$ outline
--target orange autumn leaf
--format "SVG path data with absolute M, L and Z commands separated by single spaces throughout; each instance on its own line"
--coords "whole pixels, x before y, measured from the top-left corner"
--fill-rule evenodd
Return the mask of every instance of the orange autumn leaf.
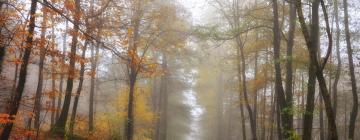
M 64 2 L 64 6 L 67 10 L 71 11 L 75 10 L 75 5 L 73 1 L 69 0 L 65 0 Z

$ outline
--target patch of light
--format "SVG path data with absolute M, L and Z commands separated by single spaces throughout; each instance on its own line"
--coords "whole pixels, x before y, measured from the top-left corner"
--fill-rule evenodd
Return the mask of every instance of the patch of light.
M 189 90 L 184 91 L 183 95 L 185 99 L 183 103 L 190 107 L 190 113 L 191 117 L 190 128 L 191 130 L 186 139 L 189 140 L 197 140 L 201 139 L 200 132 L 200 122 L 201 116 L 204 112 L 204 110 L 197 102 L 196 93 L 191 89 Z
M 191 13 L 192 19 L 193 24 L 199 24 L 201 23 L 201 19 L 204 13 L 205 12 L 204 7 L 206 7 L 207 3 L 207 0 L 176 0 L 179 2 Z

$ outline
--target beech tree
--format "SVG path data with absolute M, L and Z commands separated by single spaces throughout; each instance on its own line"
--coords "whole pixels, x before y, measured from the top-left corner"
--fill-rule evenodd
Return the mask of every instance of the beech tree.
M 357 88 L 354 70 L 353 54 L 352 56 L 353 51 L 352 51 L 349 27 L 349 23 L 348 8 L 347 0 L 345 0 L 343 1 L 344 11 L 344 22 L 346 39 L 347 53 L 348 54 L 349 68 L 351 81 L 351 85 L 353 97 L 353 106 L 352 111 L 350 116 L 349 129 L 349 139 L 354 139 L 354 137 L 355 125 L 358 112 L 358 101 Z
M 71 47 L 69 68 L 67 81 L 65 93 L 65 96 L 62 109 L 59 118 L 56 122 L 54 126 L 52 128 L 52 132 L 62 137 L 64 137 L 65 133 L 65 126 L 67 121 L 69 109 L 70 107 L 71 95 L 73 87 L 73 82 L 75 75 L 75 63 L 76 51 L 78 43 L 79 27 L 80 22 L 81 14 L 80 0 L 76 0 L 74 4 L 74 17 L 73 15 L 74 23 L 74 30 L 73 34 Z
M 11 102 L 9 113 L 10 120 L 15 120 L 15 117 L 18 112 L 18 111 L 22 97 L 26 81 L 27 69 L 31 52 L 33 45 L 33 39 L 35 24 L 35 19 L 36 19 L 35 15 L 37 8 L 37 0 L 32 0 L 31 3 L 30 11 L 29 13 L 30 17 L 28 29 L 28 34 L 26 40 L 26 46 L 23 57 L 22 58 L 22 62 L 20 70 L 19 78 L 17 86 L 14 97 Z M 6 124 L 3 131 L 1 135 L 1 139 L 5 139 L 5 140 L 9 139 L 11 131 L 13 127 L 13 122 L 9 122 L 11 123 Z

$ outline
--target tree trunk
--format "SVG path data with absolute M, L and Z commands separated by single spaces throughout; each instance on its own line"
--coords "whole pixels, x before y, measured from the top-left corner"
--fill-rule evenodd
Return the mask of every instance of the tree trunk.
M 266 70 L 264 76 L 265 80 L 265 84 L 263 92 L 262 108 L 262 112 L 261 125 L 262 129 L 261 138 L 259 139 L 264 140 L 266 139 L 266 133 L 267 129 L 266 124 L 266 114 L 267 116 L 266 112 L 267 98 L 266 93 L 267 95 L 268 79 L 269 81 L 268 76 L 268 70 L 267 72 L 268 68 L 266 64 L 265 69 Z M 266 51 L 264 55 L 265 55 L 265 64 L 268 63 L 268 48 L 266 48 L 265 51 Z M 271 104 L 270 107 L 272 107 Z
M 344 22 L 345 28 L 346 42 L 348 58 L 349 63 L 349 67 L 351 82 L 352 92 L 353 98 L 353 105 L 350 117 L 349 126 L 349 134 L 348 138 L 352 140 L 353 138 L 354 140 L 354 133 L 356 121 L 358 110 L 358 101 L 357 88 L 355 75 L 354 68 L 353 56 L 352 54 L 353 52 L 351 44 L 351 40 L 349 28 L 349 24 L 348 17 L 349 19 L 348 12 L 348 7 L 347 0 L 343 0 L 344 12 Z
M 301 112 L 305 110 L 304 108 L 305 94 L 304 96 L 305 90 L 305 84 L 304 75 L 302 71 L 301 74 L 301 97 L 298 98 L 301 98 L 301 103 L 299 100 L 299 109 Z M 302 129 L 303 131 L 303 127 L 302 123 L 303 119 L 302 115 L 303 117 L 302 113 L 299 113 L 298 118 L 298 134 L 302 134 L 303 133 Z
M 328 138 L 332 140 L 337 140 L 338 138 L 337 130 L 334 115 L 332 108 L 330 96 L 328 92 L 327 85 L 326 86 L 326 81 L 323 75 L 324 75 L 320 67 L 318 66 L 316 69 L 316 76 L 318 80 L 320 90 L 322 91 L 320 92 L 323 98 L 324 103 L 327 116 L 328 120 L 329 131 L 328 134 Z
M 133 31 L 132 33 L 130 46 L 127 51 L 130 56 L 130 60 L 128 64 L 128 68 L 130 69 L 128 74 L 129 80 L 129 91 L 127 117 L 125 129 L 126 140 L 133 140 L 134 132 L 134 125 L 135 121 L 134 116 L 134 98 L 136 81 L 140 66 L 137 61 L 138 54 L 137 49 L 139 41 L 139 35 L 140 37 L 139 30 L 140 23 L 141 9 L 140 11 L 141 6 L 141 2 L 135 2 L 135 9 L 134 16 L 131 22 Z
M 258 109 L 257 105 L 258 95 L 257 96 L 258 92 L 258 89 L 255 88 L 253 95 L 253 111 L 254 123 L 255 131 L 257 131 L 257 107 Z M 258 53 L 256 50 L 255 54 L 254 63 L 255 63 L 254 70 L 254 79 L 257 79 L 258 67 Z
M 55 111 L 54 111 L 56 107 L 55 108 L 56 102 L 56 96 L 58 92 L 57 93 L 56 86 L 56 67 L 55 69 L 56 63 L 56 59 L 54 54 L 52 52 L 51 56 L 52 60 L 51 61 L 51 71 L 52 89 L 52 93 L 53 93 L 50 98 L 51 98 L 51 121 L 50 126 L 51 128 L 54 124 L 56 119 L 55 117 L 56 117 Z M 52 27 L 52 38 L 51 47 L 51 51 L 56 51 L 55 44 L 55 37 L 56 39 L 55 31 L 55 27 Z M 52 18 L 52 23 L 55 23 L 54 18 Z
M 244 47 L 241 41 L 237 41 L 239 46 L 238 46 L 240 50 L 241 64 L 241 68 L 242 86 L 243 92 L 245 103 L 245 107 L 247 108 L 249 116 L 250 121 L 250 125 L 252 137 L 253 140 L 256 140 L 257 138 L 256 133 L 255 118 L 253 114 L 253 111 L 251 107 L 249 102 L 247 90 L 246 73 L 245 74 L 246 69 L 246 65 L 244 52 L 243 47 Z
M 338 83 L 340 78 L 342 63 L 341 65 L 340 47 L 340 34 L 339 17 L 338 0 L 334 0 L 334 10 L 335 14 L 336 30 L 336 52 L 337 64 L 335 76 L 334 82 L 332 87 L 334 88 L 332 89 L 333 95 L 333 107 L 335 120 L 336 120 L 337 112 L 337 91 Z
M 65 73 L 61 72 L 60 77 L 59 91 L 59 95 L 57 103 L 56 120 L 58 119 L 60 114 L 59 113 L 61 109 L 62 98 L 63 92 L 63 88 L 64 74 Z M 68 21 L 66 21 L 65 30 L 66 32 L 64 33 L 63 40 L 63 48 L 62 52 L 61 67 L 65 67 L 65 61 L 67 46 L 67 33 L 66 33 L 68 29 Z
M 51 130 L 53 134 L 57 135 L 61 137 L 64 137 L 65 133 L 65 126 L 67 121 L 71 100 L 71 95 L 73 87 L 73 83 L 75 75 L 75 65 L 76 59 L 75 61 L 76 54 L 76 50 L 78 41 L 79 27 L 81 14 L 80 5 L 80 0 L 75 0 L 75 6 L 74 25 L 74 32 L 72 40 L 70 56 L 70 63 L 69 67 L 68 76 L 65 94 L 65 97 L 61 113 L 60 114 L 59 118 Z
M 269 131 L 270 136 L 269 140 L 273 140 L 274 138 L 274 132 L 276 131 L 274 131 L 276 110 L 276 96 L 274 94 L 273 89 L 274 87 L 273 80 L 270 81 L 270 86 L 271 100 L 270 107 L 271 105 L 270 118 L 270 133 Z M 273 72 L 274 73 L 272 70 L 274 69 L 271 69 L 270 73 L 271 73 L 270 79 L 271 78 L 272 80 L 273 76 Z
M 89 105 L 89 112 L 88 132 L 91 133 L 93 132 L 94 128 L 94 114 L 95 116 L 94 105 L 95 85 L 97 82 L 96 80 L 97 64 L 99 52 L 99 43 L 97 43 L 96 46 L 92 45 L 91 50 L 91 65 L 90 86 Z M 94 27 L 93 27 L 89 24 L 89 20 L 91 19 L 87 18 L 89 19 L 85 19 L 86 21 L 87 34 L 90 34 L 92 31 Z M 101 37 L 100 39 L 102 24 L 101 19 L 97 19 L 99 18 L 95 19 L 100 21 L 97 25 L 101 27 L 98 27 L 97 37 L 100 41 Z M 90 14 L 93 14 L 94 12 L 94 0 L 91 0 L 90 5 Z M 89 42 L 87 42 L 84 49 L 86 49 L 87 46 Z M 81 90 L 81 88 L 79 92 L 80 94 Z
M 240 109 L 241 117 L 240 115 L 242 122 L 242 135 L 244 140 L 246 139 L 246 127 L 245 122 L 246 124 L 244 113 L 242 99 L 243 101 L 242 97 L 243 97 L 241 93 L 242 92 L 244 92 L 244 90 L 241 91 L 242 88 L 243 90 L 242 84 L 243 80 L 241 70 L 241 68 L 242 70 L 240 61 L 241 57 L 240 54 L 240 50 L 239 46 L 236 47 L 237 51 L 237 69 L 238 73 L 237 74 L 239 85 L 238 84 L 239 91 L 239 95 Z
M 289 27 L 287 45 L 287 51 L 286 56 L 287 54 L 286 65 L 286 78 L 285 87 L 286 101 L 286 105 L 290 110 L 288 111 L 290 111 L 288 115 L 289 118 L 288 123 L 289 130 L 293 130 L 293 100 L 293 90 L 292 86 L 293 80 L 293 71 L 292 60 L 293 62 L 292 54 L 294 43 L 294 39 L 296 20 L 296 6 L 294 2 L 290 2 L 289 5 L 290 16 L 289 23 Z
M 274 57 L 275 77 L 275 92 L 277 100 L 278 106 L 279 104 L 279 109 L 281 117 L 281 124 L 283 129 L 282 132 L 282 136 L 286 139 L 290 139 L 293 131 L 292 128 L 292 112 L 290 107 L 288 106 L 283 87 L 282 82 L 281 74 L 280 57 L 280 42 L 281 38 L 280 33 L 279 21 L 277 0 L 273 0 L 273 8 L 274 20 L 273 18 L 274 26 L 273 32 L 274 34 L 274 39 L 273 43 L 274 47 Z M 292 103 L 292 98 L 288 100 Z M 292 83 L 291 81 L 290 84 Z
M 46 41 L 45 37 L 47 28 L 46 25 L 47 27 L 46 21 L 47 23 L 47 14 L 45 8 L 43 8 L 43 18 L 41 26 L 41 30 L 40 47 L 39 45 L 40 51 L 39 67 L 38 76 L 38 80 L 36 92 L 35 97 L 34 111 L 35 117 L 34 125 L 36 130 L 38 130 L 40 126 L 41 104 L 41 100 L 43 89 L 43 75 L 44 63 L 46 55 L 46 52 L 48 45 L 46 45 Z
M 132 73 L 131 71 L 129 86 L 130 89 L 129 90 L 128 108 L 128 113 L 126 125 L 126 140 L 133 140 L 134 130 L 134 121 L 135 123 L 134 116 L 134 96 L 135 92 L 136 76 L 137 78 L 135 71 L 133 71 Z
M 90 86 L 89 104 L 89 122 L 88 126 L 89 128 L 89 132 L 92 132 L 94 128 L 94 102 L 95 86 L 95 81 L 96 65 L 96 60 L 95 60 L 97 56 L 95 54 L 95 48 L 93 45 L 91 48 L 91 71 Z
M 242 129 L 242 136 L 244 140 L 246 140 L 246 120 L 244 112 L 244 107 L 242 103 L 240 103 L 240 113 L 241 123 L 242 127 L 241 125 Z
M 19 69 L 19 64 L 15 64 L 14 80 L 13 83 L 10 97 L 10 101 L 12 101 L 16 92 L 16 88 L 18 77 L 19 71 L 18 73 Z M 19 58 L 23 57 L 22 56 L 23 51 L 20 50 Z M 15 55 L 15 59 L 17 59 L 16 53 Z
M 323 111 L 323 102 L 321 98 L 319 98 L 319 107 L 320 115 L 319 113 L 320 128 L 320 140 L 325 140 L 324 128 L 324 124 Z
M 91 49 L 91 73 L 90 89 L 89 106 L 89 132 L 92 132 L 94 129 L 94 99 L 95 93 L 96 77 L 97 66 L 99 51 L 99 44 L 95 45 L 97 46 L 92 46 Z M 100 29 L 99 32 L 101 32 Z
M 2 29 L 3 29 L 5 25 L 5 21 L 1 21 L 0 26 L 0 75 L 1 75 L 3 67 L 2 66 L 5 56 L 6 52 L 6 46 L 4 42 L 5 42 L 4 39 L 5 38 L 2 34 Z M 1 1 L 0 6 L 0 13 L 1 13 L 0 15 L 3 16 L 2 14 L 6 12 L 3 11 L 3 4 Z
M 267 84 L 266 82 L 263 92 L 262 99 L 261 106 L 262 104 L 261 117 L 261 122 L 260 120 L 261 126 L 261 135 L 260 139 L 263 140 L 267 139 L 266 138 L 266 123 L 265 125 L 266 121 L 266 103 L 267 99 L 266 95 L 267 91 Z M 267 83 L 267 76 L 265 76 L 266 79 L 265 80 Z
M 18 84 L 14 98 L 11 102 L 11 103 L 9 111 L 9 115 L 12 116 L 16 115 L 18 111 L 23 93 L 23 92 L 25 85 L 27 72 L 27 68 L 33 45 L 33 39 L 35 24 L 35 20 L 36 16 L 35 15 L 37 7 L 37 0 L 32 0 L 29 14 L 30 16 L 29 24 L 28 33 L 26 40 L 26 46 L 22 60 L 19 77 Z M 10 133 L 12 129 L 13 125 L 13 123 L 9 123 L 5 125 L 1 135 L 0 139 L 4 140 L 8 140 L 10 136 Z M 11 120 L 15 120 L 15 117 L 10 117 Z
M 2 67 L 6 52 L 6 48 L 4 44 L 6 43 L 3 43 L 3 38 L 4 38 L 1 33 L 1 29 L 0 31 L 0 75 L 2 72 L 3 67 Z
M 283 139 L 283 135 L 282 134 L 283 128 L 281 126 L 281 116 L 279 104 L 278 105 L 277 100 L 278 97 L 277 97 L 275 92 L 275 97 L 276 101 L 275 99 L 275 104 L 274 104 L 276 108 L 276 118 L 277 132 L 277 136 L 278 140 L 282 140 Z
M 72 137 L 75 124 L 75 120 L 77 111 L 77 108 L 79 100 L 83 85 L 84 78 L 85 66 L 85 56 L 87 48 L 88 43 L 88 39 L 87 41 L 86 39 L 85 44 L 83 47 L 83 50 L 81 58 L 82 59 L 80 63 L 81 64 L 78 87 L 76 93 L 74 100 L 73 107 L 70 120 L 70 124 L 69 128 L 70 132 L 70 137 L 71 135 Z
M 326 83 L 323 72 L 323 67 L 325 63 L 326 65 L 326 61 L 324 61 L 323 65 L 319 64 L 318 57 L 317 57 L 319 45 L 320 44 L 319 33 L 319 10 L 320 0 L 316 0 L 312 2 L 312 16 L 311 33 L 309 32 L 303 15 L 302 8 L 301 0 L 297 0 L 296 3 L 297 11 L 299 18 L 299 20 L 304 37 L 308 48 L 311 63 L 310 67 L 314 67 L 315 74 L 317 79 L 318 79 L 319 87 L 321 91 L 320 93 L 321 93 L 325 106 L 329 127 L 329 134 L 328 138 L 333 140 L 337 140 L 338 138 L 336 125 L 334 116 L 331 103 L 330 95 L 329 95 Z M 303 138 L 304 139 L 306 139 L 305 134 Z M 306 128 L 304 128 L 304 130 L 309 131 L 311 130 L 306 130 Z M 311 135 L 310 137 L 307 138 L 311 138 Z M 310 76 L 309 79 L 311 78 Z M 310 112 L 305 112 L 308 113 Z
M 52 86 L 51 84 L 52 88 L 52 91 L 53 95 L 51 95 L 51 118 L 50 127 L 52 127 L 54 125 L 56 117 L 55 119 L 55 112 L 53 110 L 55 109 L 56 101 L 56 97 L 55 99 L 56 94 L 54 93 L 57 93 L 56 86 L 56 81 L 55 77 L 56 77 L 54 73 L 52 73 Z M 52 72 L 55 72 L 55 67 L 53 66 L 51 66 Z M 54 58 L 53 61 L 55 61 Z M 52 65 L 54 65 L 53 63 Z
M 344 134 L 344 140 L 347 140 L 349 138 L 346 136 L 347 128 L 348 128 L 346 124 L 348 123 L 348 112 L 347 114 L 348 109 L 347 111 L 348 107 L 347 109 L 348 105 L 346 104 L 345 103 L 344 116 L 344 125 L 343 123 L 344 128 L 344 132 L 345 136 Z M 343 100 L 347 101 L 348 97 L 347 99 L 347 94 L 344 94 L 344 98 L 346 98 Z
M 303 118 L 303 140 L 307 140 L 311 139 L 313 123 L 313 117 L 314 107 L 315 95 L 316 79 L 314 65 L 311 61 L 309 64 L 308 79 L 307 89 L 306 104 L 305 110 Z

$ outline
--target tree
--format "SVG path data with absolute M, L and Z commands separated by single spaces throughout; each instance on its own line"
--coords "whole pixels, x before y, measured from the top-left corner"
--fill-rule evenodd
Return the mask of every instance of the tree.
M 358 112 L 358 101 L 357 88 L 355 74 L 354 69 L 353 54 L 352 56 L 353 51 L 351 45 L 351 40 L 349 28 L 349 23 L 348 18 L 349 20 L 348 11 L 348 5 L 347 0 L 343 0 L 344 12 L 344 22 L 345 30 L 346 42 L 347 50 L 349 65 L 350 76 L 351 80 L 351 84 L 353 99 L 353 104 L 352 111 L 350 116 L 349 127 L 349 134 L 348 138 L 350 139 L 354 139 L 354 137 L 355 125 Z
M 288 89 L 289 91 L 287 93 L 287 97 L 285 96 L 284 89 L 282 83 L 281 73 L 280 60 L 280 40 L 281 40 L 279 23 L 278 18 L 278 7 L 277 0 L 273 0 L 274 25 L 274 30 L 273 28 L 274 35 L 274 39 L 273 43 L 274 49 L 274 55 L 275 77 L 275 92 L 280 111 L 281 116 L 282 128 L 283 128 L 282 133 L 284 138 L 287 139 L 291 139 L 292 127 L 292 110 L 291 112 L 292 106 L 292 95 L 291 91 L 293 89 Z M 287 61 L 287 80 L 288 80 L 292 79 L 290 75 L 292 74 L 291 70 L 291 62 Z M 293 42 L 288 42 L 288 50 L 287 55 L 291 57 L 292 45 Z M 291 23 L 290 31 L 293 32 L 294 28 L 295 28 L 293 24 L 294 23 Z M 289 40 L 293 39 L 292 34 L 290 35 L 292 38 L 289 38 Z M 291 85 L 292 81 L 290 81 Z M 291 18 L 294 19 L 294 17 Z M 293 12 L 292 15 L 293 17 Z
M 47 44 L 45 37 L 46 37 L 46 32 L 48 19 L 48 15 L 46 11 L 46 7 L 43 7 L 43 17 L 41 27 L 40 43 L 39 47 L 40 51 L 39 67 L 38 78 L 38 82 L 35 97 L 34 109 L 35 119 L 34 125 L 36 130 L 39 130 L 40 124 L 41 106 L 41 99 L 43 92 L 43 78 L 44 78 L 43 74 L 45 57 L 46 57 L 46 52 L 48 48 L 49 45 L 45 45 Z
M 286 106 L 290 109 L 289 112 L 288 128 L 289 130 L 287 131 L 292 131 L 293 129 L 293 112 L 294 114 L 293 107 L 293 63 L 293 52 L 294 40 L 296 24 L 296 6 L 294 2 L 290 0 L 289 5 L 289 10 L 290 14 L 289 21 L 289 28 L 287 42 L 286 62 L 286 81 L 285 88 L 286 102 Z
M 37 0 L 32 0 L 30 9 L 29 13 L 30 17 L 29 23 L 28 34 L 26 40 L 26 46 L 22 60 L 19 77 L 18 83 L 15 94 L 14 98 L 12 99 L 9 111 L 10 118 L 11 120 L 15 120 L 16 115 L 18 111 L 23 93 L 26 81 L 27 69 L 31 52 L 33 45 L 33 38 L 35 25 L 35 21 L 36 17 L 35 15 L 37 7 Z M 1 135 L 1 139 L 7 140 L 10 136 L 11 131 L 13 126 L 13 122 L 9 122 L 11 123 L 5 125 L 4 129 Z
M 325 58 L 323 62 L 319 62 L 317 55 L 319 46 L 319 8 L 321 0 L 316 0 L 312 2 L 312 18 L 311 27 L 309 32 L 303 15 L 302 6 L 301 0 L 297 0 L 296 3 L 298 17 L 301 27 L 306 43 L 309 53 L 310 63 L 309 67 L 313 67 L 311 71 L 309 71 L 309 80 L 312 76 L 317 78 L 319 84 L 320 92 L 324 102 L 325 106 L 326 113 L 328 118 L 329 130 L 329 138 L 334 140 L 338 138 L 337 130 L 334 116 L 333 109 L 331 105 L 330 94 L 329 96 L 323 72 L 323 69 L 326 63 L 327 59 Z M 305 125 L 310 125 L 312 120 L 312 114 L 309 120 L 310 124 L 304 120 L 304 134 L 303 139 L 311 138 L 311 131 L 307 132 Z M 314 108 L 312 104 L 307 105 L 308 108 Z M 308 89 L 308 95 L 309 96 L 313 96 L 310 94 Z M 304 112 L 307 113 L 313 113 L 311 112 Z M 309 117 L 306 114 L 305 117 Z M 323 12 L 326 13 L 324 10 L 323 8 Z M 308 97 L 308 102 L 310 98 Z M 312 98 L 311 101 L 310 102 L 313 102 Z M 312 127 L 310 126 L 310 131 Z M 325 15 L 325 19 L 327 18 Z
M 250 105 L 248 97 L 248 92 L 246 79 L 246 66 L 244 50 L 245 45 L 245 41 L 241 37 L 241 33 L 237 33 L 235 37 L 236 46 L 238 50 L 237 51 L 237 59 L 240 59 L 240 64 L 238 64 L 238 73 L 239 85 L 239 89 L 242 89 L 241 94 L 242 92 L 245 103 L 245 106 L 248 112 L 249 116 L 251 129 L 252 139 L 255 140 L 257 139 L 256 132 L 256 123 L 253 111 Z M 231 26 L 234 30 L 237 30 L 241 28 L 241 24 L 239 20 L 240 16 L 239 1 L 236 0 L 232 1 L 235 6 L 232 10 L 231 13 L 233 17 L 233 19 L 229 18 L 229 22 Z M 243 135 L 247 135 L 244 132 Z
M 5 21 L 1 21 L 0 24 L 0 75 L 2 71 L 2 67 L 3 63 L 5 57 L 6 49 L 4 41 L 3 42 L 4 36 L 2 35 L 2 31 L 5 25 Z M 3 2 L 0 2 L 0 12 L 4 13 L 3 12 L 3 4 L 4 6 Z M 1 14 L 0 17 L 1 17 L 5 16 Z
M 89 132 L 93 131 L 94 127 L 94 101 L 95 87 L 95 83 L 96 83 L 95 79 L 97 68 L 98 59 L 99 55 L 99 46 L 98 42 L 95 46 L 93 45 L 92 44 L 91 51 L 91 74 L 90 97 L 89 102 L 90 100 L 89 109 Z M 100 39 L 101 30 L 101 27 L 99 27 L 98 35 Z M 103 23 L 99 23 L 101 24 Z M 100 26 L 102 25 L 98 25 Z
M 63 92 L 63 85 L 65 73 L 64 75 L 63 71 L 60 75 L 59 90 L 59 96 L 57 101 L 57 105 L 56 120 L 58 119 L 60 114 L 59 113 L 61 109 L 62 98 Z M 67 35 L 66 31 L 68 30 L 68 21 L 66 21 L 65 24 L 65 32 L 63 36 L 63 46 L 61 60 L 61 67 L 64 67 L 65 65 L 65 58 L 67 46 Z
M 125 127 L 126 140 L 133 140 L 134 132 L 134 94 L 136 83 L 137 77 L 141 66 L 141 62 L 138 61 L 144 58 L 139 59 L 138 52 L 138 48 L 140 36 L 139 29 L 140 25 L 140 21 L 143 13 L 142 6 L 142 2 L 138 1 L 134 1 L 133 4 L 134 15 L 131 19 L 131 25 L 128 30 L 128 34 L 130 38 L 130 43 L 127 52 L 130 58 L 128 62 L 128 75 L 129 81 L 128 79 L 129 91 L 129 97 L 128 102 L 126 128 Z
M 50 48 L 51 56 L 51 67 L 50 65 L 51 73 L 51 93 L 53 94 L 50 94 L 51 101 L 51 105 L 50 109 L 51 113 L 51 119 L 50 126 L 53 126 L 55 122 L 56 116 L 56 111 L 57 113 L 56 106 L 56 99 L 58 91 L 56 88 L 56 63 L 57 65 L 56 56 L 56 45 L 55 41 L 56 37 L 55 32 L 55 28 L 53 25 L 52 29 L 51 34 L 51 45 L 50 43 L 51 49 Z M 51 19 L 52 23 L 55 24 L 55 22 L 54 15 Z
M 70 64 L 68 74 L 67 84 L 65 92 L 65 97 L 63 105 L 62 110 L 58 119 L 55 124 L 52 128 L 52 133 L 61 136 L 59 137 L 64 137 L 65 133 L 65 127 L 67 120 L 70 105 L 72 89 L 73 89 L 73 83 L 75 75 L 75 64 L 76 50 L 78 41 L 79 27 L 80 22 L 81 14 L 80 0 L 75 0 L 75 5 L 74 14 L 73 19 L 74 17 L 74 26 L 72 42 L 71 46 L 70 59 Z
M 78 86 L 74 100 L 73 107 L 70 120 L 70 127 L 69 125 L 70 132 L 71 137 L 73 134 L 75 122 L 76 113 L 77 113 L 78 104 L 79 100 L 83 85 L 85 69 L 85 56 L 88 45 L 88 41 L 86 40 L 84 45 L 82 49 L 82 53 L 81 58 L 82 59 L 80 63 L 81 65 L 79 78 L 79 82 Z
M 336 120 L 337 112 L 337 102 L 338 83 L 340 78 L 342 63 L 341 64 L 340 47 L 340 30 L 339 19 L 339 15 L 338 0 L 335 0 L 334 3 L 334 10 L 336 26 L 336 44 L 335 42 L 336 48 L 336 54 L 337 64 L 335 76 L 334 82 L 332 87 L 334 88 L 332 89 L 333 95 L 333 102 L 334 116 Z

